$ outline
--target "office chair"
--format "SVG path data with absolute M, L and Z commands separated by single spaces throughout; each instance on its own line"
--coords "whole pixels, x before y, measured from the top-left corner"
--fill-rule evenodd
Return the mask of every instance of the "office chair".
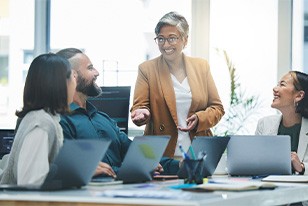
M 100 96 L 96 97 L 92 97 L 88 98 L 88 101 L 98 108 L 98 110 L 103 112 L 109 115 L 112 119 L 116 121 L 118 126 L 120 130 L 128 134 L 128 117 L 129 113 L 130 93 L 131 87 L 129 86 L 105 86 L 101 87 L 103 92 Z

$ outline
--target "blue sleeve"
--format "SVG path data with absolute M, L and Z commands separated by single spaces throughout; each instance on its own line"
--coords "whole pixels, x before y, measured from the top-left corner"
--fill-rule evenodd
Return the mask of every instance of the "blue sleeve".
M 121 144 L 121 151 L 122 163 L 125 156 L 132 141 L 131 141 L 125 133 L 119 130 L 118 136 L 120 140 Z
M 161 164 L 164 170 L 165 171 L 161 174 L 164 175 L 176 175 L 178 173 L 179 169 L 179 160 L 177 160 L 167 157 L 162 157 L 161 161 L 160 159 L 160 164 Z

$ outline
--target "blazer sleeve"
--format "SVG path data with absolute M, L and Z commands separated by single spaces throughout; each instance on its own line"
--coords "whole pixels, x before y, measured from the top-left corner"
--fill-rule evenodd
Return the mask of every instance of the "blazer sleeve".
M 141 68 L 141 66 L 139 66 L 137 79 L 136 81 L 135 88 L 134 92 L 133 105 L 130 111 L 132 112 L 133 111 L 137 109 L 144 108 L 149 110 L 150 112 L 150 106 L 149 87 L 149 83 L 147 75 Z
M 210 129 L 218 123 L 224 114 L 225 112 L 220 98 L 214 81 L 209 68 L 208 64 L 206 64 L 207 68 L 206 73 L 206 79 L 205 81 L 206 83 L 204 87 L 204 92 L 203 96 L 207 94 L 207 98 L 208 100 L 206 108 L 200 108 L 195 112 L 198 117 L 199 121 L 196 133 Z

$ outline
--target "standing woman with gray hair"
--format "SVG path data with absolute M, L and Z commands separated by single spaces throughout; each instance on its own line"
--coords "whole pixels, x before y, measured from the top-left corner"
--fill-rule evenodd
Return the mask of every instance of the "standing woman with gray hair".
M 185 18 L 181 15 L 175 12 L 171 12 L 164 15 L 159 21 L 155 29 L 155 40 L 161 53 L 159 57 L 146 61 L 139 65 L 138 75 L 135 87 L 133 105 L 131 109 L 131 116 L 132 120 L 137 126 L 146 125 L 144 135 L 169 135 L 172 137 L 163 156 L 170 157 L 181 157 L 181 153 L 179 149 L 179 145 L 183 145 L 183 149 L 187 151 L 194 136 L 212 136 L 211 128 L 216 125 L 224 114 L 224 109 L 210 71 L 209 65 L 206 60 L 199 58 L 187 57 L 183 52 L 188 40 L 189 26 Z

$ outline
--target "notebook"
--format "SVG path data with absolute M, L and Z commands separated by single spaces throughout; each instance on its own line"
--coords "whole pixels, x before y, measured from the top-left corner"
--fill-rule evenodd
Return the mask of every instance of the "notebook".
M 290 136 L 284 135 L 262 136 L 258 135 L 246 136 L 234 135 L 233 137 L 232 135 L 227 148 L 227 163 L 228 173 L 231 175 L 247 176 L 260 175 L 290 175 L 292 170 L 291 169 L 291 157 L 290 153 L 291 149 L 290 140 Z
M 158 166 L 160 161 L 167 146 L 170 138 L 170 136 L 135 136 L 125 156 L 122 164 L 118 172 L 116 180 L 121 180 L 125 183 L 131 183 L 144 182 L 152 180 L 153 173 L 154 169 Z
M 100 140 L 65 140 L 63 145 L 53 163 L 51 163 L 49 172 L 41 186 L 29 185 L 0 185 L 0 189 L 19 190 L 41 190 L 45 191 L 67 189 L 79 188 L 88 184 L 92 177 L 99 162 L 105 154 L 111 142 L 110 140 L 106 141 Z
M 191 145 L 197 157 L 198 153 L 203 151 L 206 153 L 206 157 L 203 163 L 203 177 L 211 176 L 214 172 L 221 158 L 221 157 L 225 150 L 229 141 L 230 137 L 226 136 L 218 136 L 210 137 L 202 136 L 198 136 L 193 139 L 192 144 L 193 145 Z M 178 174 L 179 178 L 187 178 L 187 173 L 185 168 L 183 164 L 182 166 L 179 170 Z M 193 156 L 192 155 L 189 150 L 187 154 L 191 157 Z

